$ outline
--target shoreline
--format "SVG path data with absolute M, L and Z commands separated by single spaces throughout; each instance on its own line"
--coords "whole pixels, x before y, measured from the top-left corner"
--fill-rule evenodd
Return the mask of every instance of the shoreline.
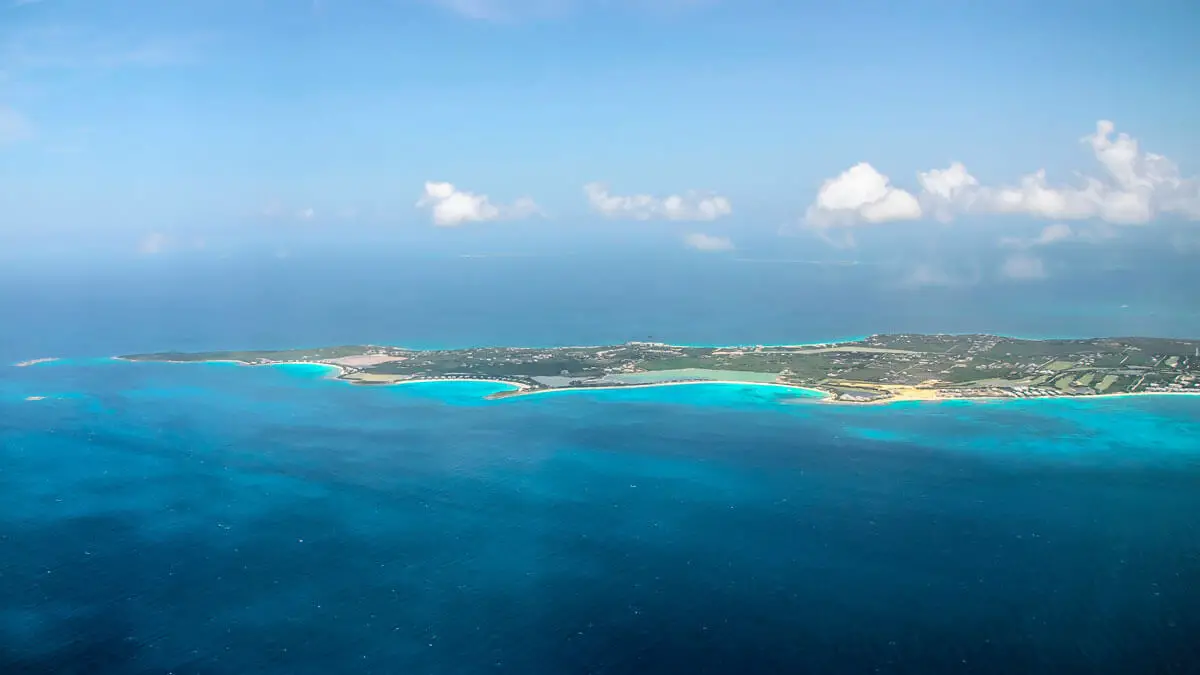
M 147 360 L 131 359 L 120 356 L 109 356 L 111 360 L 133 363 L 164 363 L 181 365 L 196 364 L 229 364 L 247 367 L 265 367 L 297 365 L 319 366 L 336 370 L 336 374 L 326 375 L 330 379 L 339 379 L 347 373 L 345 367 L 335 364 L 307 361 L 292 361 L 265 363 L 259 364 L 239 360 L 225 359 L 203 360 Z
M 362 385 L 350 380 L 343 380 L 353 385 L 368 386 L 395 386 L 408 384 L 468 382 L 501 384 L 513 387 L 510 391 L 487 395 L 486 400 L 497 400 L 555 393 L 568 393 L 696 385 L 732 385 L 777 388 L 807 392 L 813 395 L 795 397 L 794 401 L 836 405 L 859 406 L 886 405 L 900 403 L 940 403 L 960 401 L 971 402 L 1077 400 L 1147 396 L 1200 396 L 1200 392 L 1128 392 L 1108 394 L 1016 397 L 1000 396 L 986 396 L 964 397 L 894 395 L 890 397 L 863 401 L 837 399 L 833 393 L 818 388 L 787 384 L 732 380 L 702 380 L 585 387 L 550 387 L 534 389 L 523 383 L 503 380 L 478 378 L 422 378 L 370 385 Z
M 537 393 L 543 391 L 552 391 L 553 389 L 542 389 L 534 390 L 527 384 L 515 381 L 481 378 L 416 378 L 383 383 L 358 382 L 343 378 L 338 378 L 351 384 L 359 386 L 397 386 L 411 384 L 446 383 L 470 382 L 478 383 L 502 384 L 515 388 L 507 397 Z
M 586 387 L 550 387 L 539 389 L 532 389 L 525 385 L 521 390 L 498 396 L 493 396 L 494 399 L 511 398 L 560 392 L 564 393 L 570 392 L 605 391 L 662 387 L 694 385 L 736 385 L 793 389 L 812 393 L 817 395 L 805 397 L 820 400 L 832 399 L 832 395 L 827 392 L 809 387 L 788 384 L 726 380 L 693 380 L 669 382 L 606 385 Z M 845 401 L 836 401 L 830 400 L 830 402 L 845 403 Z M 448 381 L 446 380 L 425 380 L 429 381 Z M 497 380 L 486 380 L 494 382 Z
M 1148 396 L 1189 396 L 1200 397 L 1200 392 L 1131 392 L 1070 396 L 1040 396 L 1024 397 L 990 396 L 962 397 L 894 395 L 890 397 L 863 401 L 838 399 L 830 392 L 815 388 L 788 384 L 730 380 L 703 380 L 586 387 L 551 387 L 535 389 L 518 382 L 477 378 L 432 378 L 428 379 L 414 379 L 368 386 L 392 386 L 408 384 L 470 382 L 504 384 L 515 389 L 486 396 L 487 400 L 497 400 L 555 393 L 567 393 L 696 385 L 732 385 L 777 388 L 808 392 L 814 395 L 795 397 L 794 401 L 836 405 L 859 406 L 886 405 L 900 403 L 941 403 L 961 401 L 968 402 L 1078 400 Z M 352 381 L 345 380 L 351 384 L 359 384 Z
M 56 362 L 62 359 L 59 357 L 41 357 L 13 363 L 13 367 L 30 367 L 42 364 Z
M 1027 401 L 1108 399 L 1144 396 L 1183 396 L 1200 397 L 1200 391 L 1148 391 L 1056 396 L 939 396 L 936 389 L 914 390 L 932 395 L 913 395 L 911 388 L 884 398 L 865 400 L 838 399 L 835 392 L 815 387 L 775 382 L 733 380 L 696 380 L 588 386 L 534 388 L 524 382 L 491 378 L 443 377 L 416 378 L 381 382 L 358 381 L 345 376 L 352 375 L 344 366 L 316 361 L 289 361 L 257 364 L 238 360 L 161 360 L 153 363 L 190 364 L 230 364 L 249 367 L 263 367 L 296 365 L 317 366 L 335 371 L 324 375 L 324 379 L 338 380 L 354 386 L 396 386 L 410 384 L 471 382 L 504 385 L 512 389 L 483 396 L 487 400 L 497 400 L 542 394 L 614 390 L 693 385 L 731 385 L 778 388 L 805 392 L 809 395 L 795 397 L 791 402 L 807 402 L 831 405 L 860 406 L 877 406 L 911 402 L 916 403 Z M 112 360 L 131 362 L 152 362 L 113 356 Z

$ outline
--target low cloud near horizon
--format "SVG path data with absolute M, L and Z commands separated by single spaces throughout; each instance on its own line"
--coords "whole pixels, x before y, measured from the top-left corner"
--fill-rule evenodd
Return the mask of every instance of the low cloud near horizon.
M 728 197 L 691 191 L 682 195 L 670 195 L 663 197 L 641 194 L 624 196 L 612 194 L 608 186 L 602 183 L 594 182 L 584 186 L 584 192 L 592 209 L 608 218 L 635 220 L 712 221 L 732 214 L 732 205 Z
M 1098 220 L 1116 225 L 1142 225 L 1163 213 L 1200 221 L 1200 177 L 1181 178 L 1178 166 L 1164 156 L 1143 151 L 1136 140 L 1124 133 L 1114 134 L 1116 125 L 1103 119 L 1097 123 L 1095 132 L 1082 138 L 1104 170 L 1104 178 L 1084 176 L 1082 186 L 1050 185 L 1043 169 L 1022 177 L 1015 186 L 985 187 L 958 161 L 946 168 L 917 173 L 920 191 L 915 194 L 892 185 L 890 179 L 865 161 L 824 182 L 805 214 L 805 223 L 819 229 L 928 218 L 949 222 L 962 215 L 1017 214 L 1060 220 Z
M 205 238 L 199 237 L 190 237 L 184 238 L 179 236 L 169 235 L 162 232 L 148 232 L 137 242 L 136 251 L 141 256 L 154 256 L 165 253 L 186 250 L 199 251 L 207 248 L 208 244 Z
M 1036 236 L 1028 238 L 1020 238 L 1008 237 L 1001 240 L 1001 245 L 1018 248 L 1027 248 L 1048 246 L 1065 242 L 1097 243 L 1115 238 L 1118 234 L 1113 227 L 1101 225 L 1090 227 L 1072 226 L 1066 223 L 1053 223 L 1043 228 Z
M 425 182 L 423 193 L 415 206 L 430 210 L 432 222 L 439 227 L 454 227 L 465 223 L 523 219 L 541 213 L 540 207 L 530 198 L 526 197 L 518 199 L 511 204 L 493 204 L 487 196 L 464 191 L 447 182 Z
M 719 251 L 729 251 L 735 248 L 732 241 L 727 237 L 711 235 L 703 233 L 689 233 L 684 238 L 684 242 L 687 247 L 695 250 L 712 252 Z
M 1032 281 L 1046 278 L 1047 274 L 1043 260 L 1038 257 L 1025 254 L 1017 254 L 1006 258 L 1001 267 L 1001 273 L 1006 278 L 1019 281 Z

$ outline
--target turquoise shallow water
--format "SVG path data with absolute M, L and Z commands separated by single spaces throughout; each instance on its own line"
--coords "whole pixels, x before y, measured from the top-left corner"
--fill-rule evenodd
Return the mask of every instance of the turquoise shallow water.
M 369 389 L 322 378 L 323 368 L 137 364 L 91 359 L 2 371 L 0 394 L 0 672 L 224 673 L 729 672 L 1186 672 L 1200 662 L 1200 524 L 1200 399 L 1155 397 L 1121 399 L 837 406 L 806 400 L 785 389 L 735 385 L 695 385 L 484 400 L 492 383 L 434 383 Z

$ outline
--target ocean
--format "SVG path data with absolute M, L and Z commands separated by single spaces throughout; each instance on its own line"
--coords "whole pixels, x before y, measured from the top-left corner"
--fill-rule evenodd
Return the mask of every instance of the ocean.
M 1049 334 L 1197 334 L 1197 312 L 1173 292 L 1049 285 L 1035 302 L 1027 292 L 956 288 L 885 293 L 862 271 L 751 263 L 606 276 L 592 266 L 548 284 L 557 270 L 514 259 L 455 259 L 314 273 L 315 262 L 278 267 L 171 268 L 55 272 L 36 284 L 0 285 L 0 312 L 13 319 L 0 336 L 4 361 L 59 355 L 65 360 L 26 368 L 0 367 L 0 673 L 862 673 L 1101 673 L 1200 672 L 1200 398 L 1136 397 L 1081 400 L 832 405 L 780 388 L 710 384 L 485 400 L 500 384 L 440 383 L 368 388 L 335 381 L 320 367 L 129 363 L 106 358 L 121 352 L 379 342 L 417 346 L 594 343 L 651 337 L 693 343 L 805 342 L 896 330 Z

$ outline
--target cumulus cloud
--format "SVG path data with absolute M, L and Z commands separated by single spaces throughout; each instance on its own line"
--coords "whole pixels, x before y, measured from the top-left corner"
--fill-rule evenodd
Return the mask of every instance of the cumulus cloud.
M 1047 276 L 1044 264 L 1040 258 L 1024 254 L 1017 254 L 1006 259 L 1001 266 L 1001 274 L 1009 279 L 1025 281 L 1042 279 Z
M 1098 121 L 1095 131 L 1082 139 L 1104 171 L 1103 178 L 1085 176 L 1078 186 L 1050 184 L 1044 170 L 1035 171 L 1006 186 L 984 186 L 959 161 L 946 168 L 917 173 L 920 192 L 914 195 L 891 185 L 889 179 L 864 162 L 825 182 L 807 212 L 806 221 L 816 227 L 883 222 L 889 220 L 914 220 L 926 215 L 948 222 L 959 216 L 973 214 L 1018 214 L 1057 220 L 1096 220 L 1119 225 L 1145 224 L 1162 213 L 1200 220 L 1200 177 L 1182 178 L 1177 165 L 1162 155 L 1144 152 L 1135 139 L 1124 133 L 1116 134 L 1112 121 Z
M 656 197 L 649 195 L 613 195 L 605 184 L 592 182 L 584 186 L 584 191 L 593 210 L 609 218 L 637 220 L 710 221 L 732 214 L 732 203 L 726 197 L 692 191 L 685 194 Z
M 733 250 L 734 246 L 731 240 L 727 237 L 710 235 L 702 233 L 689 233 L 684 238 L 684 243 L 689 248 L 702 251 L 726 251 Z
M 1069 225 L 1065 223 L 1055 223 L 1045 227 L 1039 235 L 1033 242 L 1036 245 L 1046 245 L 1070 239 L 1074 237 L 1075 233 Z
M 918 218 L 922 215 L 921 205 L 913 195 L 905 191 L 891 186 L 888 177 L 880 173 L 867 163 L 863 162 L 852 167 L 835 178 L 825 181 L 818 192 L 816 202 L 809 207 L 806 217 L 809 223 L 819 227 L 854 224 L 859 222 L 876 223 L 898 220 L 910 220 Z
M 967 210 L 974 204 L 979 184 L 976 178 L 970 175 L 962 163 L 954 162 L 946 169 L 918 173 L 918 181 L 922 188 L 921 199 L 927 211 L 940 221 L 947 222 L 951 221 L 956 213 Z
M 423 194 L 416 204 L 417 208 L 424 208 L 430 210 L 433 223 L 443 227 L 454 227 L 464 223 L 522 219 L 540 213 L 540 209 L 531 198 L 520 198 L 510 205 L 497 205 L 492 203 L 486 195 L 480 195 L 458 189 L 453 184 L 446 182 L 426 182 Z
M 1074 239 L 1079 235 L 1071 226 L 1065 223 L 1055 223 L 1044 227 L 1038 235 L 1026 238 L 1014 237 L 1007 237 L 1001 240 L 1001 245 L 1024 248 L 1049 245 Z

